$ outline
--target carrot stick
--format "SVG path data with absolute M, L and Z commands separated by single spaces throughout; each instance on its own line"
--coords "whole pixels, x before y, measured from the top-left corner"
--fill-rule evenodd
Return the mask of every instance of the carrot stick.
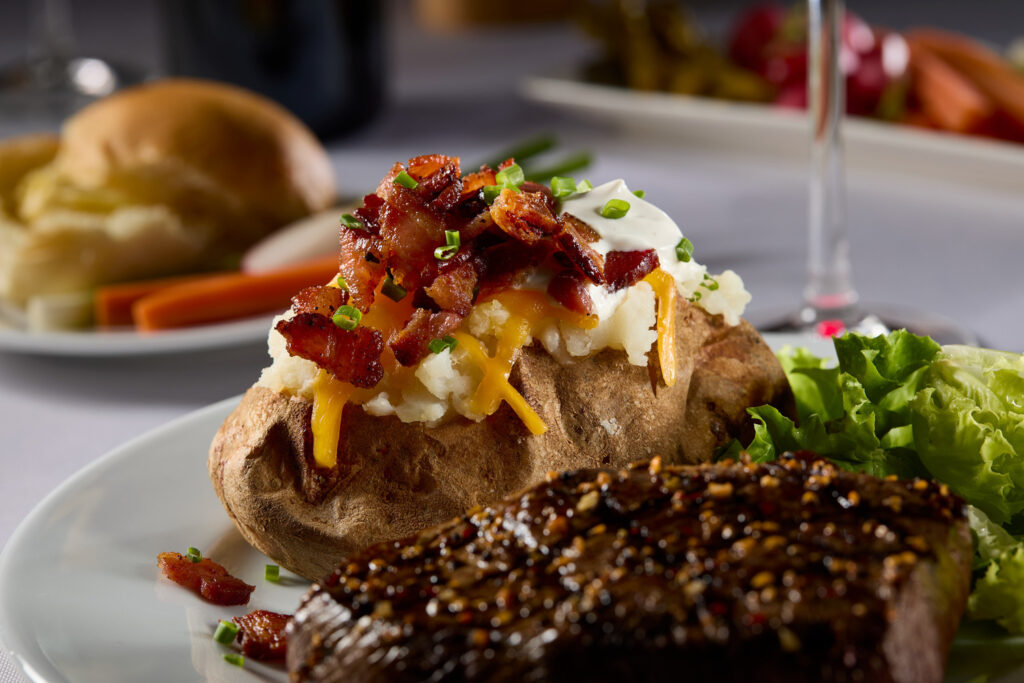
M 102 286 L 97 289 L 94 298 L 94 318 L 98 327 L 107 327 L 129 325 L 133 325 L 132 307 L 135 302 L 144 297 L 164 289 L 200 279 L 207 279 L 219 274 L 205 273 L 122 283 Z
M 919 29 L 907 35 L 908 43 L 924 47 L 946 62 L 972 83 L 996 105 L 997 113 L 1005 117 L 1018 134 L 1024 131 L 1024 77 L 999 55 L 971 39 L 952 33 L 931 29 Z
M 975 131 L 981 129 L 994 113 L 993 101 L 942 59 L 934 54 L 929 47 L 917 41 L 909 40 L 910 56 L 909 64 L 912 93 L 918 101 L 925 116 L 939 128 L 960 133 Z
M 325 284 L 338 273 L 337 257 L 331 256 L 278 270 L 257 274 L 236 273 L 209 277 L 158 291 L 137 301 L 131 308 L 136 327 L 141 331 L 149 331 L 228 320 L 269 312 L 280 311 L 288 307 L 292 296 L 305 287 Z

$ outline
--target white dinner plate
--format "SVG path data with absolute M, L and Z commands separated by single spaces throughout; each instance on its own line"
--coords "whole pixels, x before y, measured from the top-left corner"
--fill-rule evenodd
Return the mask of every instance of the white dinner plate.
M 260 608 L 292 613 L 308 583 L 282 570 L 282 584 L 264 581 L 265 557 L 246 544 L 230 521 L 209 484 L 206 465 L 207 450 L 215 432 L 240 399 L 235 397 L 197 411 L 124 445 L 76 474 L 50 494 L 21 524 L 0 556 L 0 641 L 30 681 L 89 683 L 216 681 L 286 681 L 284 669 L 247 660 L 242 670 L 222 660 L 228 650 L 210 638 L 218 620 Z M 211 605 L 160 576 L 155 557 L 162 551 L 182 551 L 192 545 L 223 564 L 234 575 L 257 587 L 248 606 L 229 608 Z M 985 651 L 994 630 L 959 637 L 949 680 L 966 681 L 985 668 L 991 670 L 992 654 Z M 830 354 L 830 342 L 795 335 L 765 335 L 771 346 L 807 345 L 820 354 Z M 1011 652 L 1007 666 L 1016 671 Z
M 218 349 L 265 341 L 273 316 L 262 315 L 234 321 L 147 333 L 133 330 L 97 330 L 54 332 L 33 332 L 0 325 L 0 352 L 13 352 L 56 356 L 101 357 L 153 355 Z
M 611 122 L 631 132 L 727 151 L 802 159 L 808 154 L 809 128 L 806 114 L 765 104 L 753 104 L 657 92 L 643 92 L 620 87 L 583 82 L 568 75 L 539 75 L 526 78 L 520 86 L 526 98 L 593 119 Z M 928 178 L 989 189 L 1024 191 L 1024 145 L 897 125 L 861 118 L 846 118 L 843 127 L 847 166 L 850 170 Z

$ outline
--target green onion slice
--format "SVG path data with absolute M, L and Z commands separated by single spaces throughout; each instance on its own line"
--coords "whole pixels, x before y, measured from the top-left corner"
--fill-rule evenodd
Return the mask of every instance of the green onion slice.
M 600 211 L 600 213 L 603 217 L 611 219 L 619 219 L 625 216 L 630 208 L 630 204 L 626 201 L 621 199 L 614 198 L 607 201 Z
M 579 193 L 583 193 L 588 192 L 593 189 L 593 185 L 587 178 L 578 183 L 576 190 Z
M 554 197 L 559 199 L 563 199 L 577 192 L 577 185 L 574 179 L 570 177 L 555 176 L 551 180 L 551 190 Z
M 339 288 L 345 291 L 349 291 L 348 285 L 343 276 L 338 275 L 336 279 L 336 283 Z
M 278 565 L 272 564 L 267 564 L 265 567 L 265 580 L 268 581 L 277 583 L 280 579 L 280 569 Z
M 695 302 L 700 301 L 700 300 L 702 296 L 700 292 L 694 292 L 690 298 L 689 299 L 690 302 Z
M 519 188 L 525 181 L 524 173 L 521 167 L 514 163 L 509 166 L 497 172 L 495 177 L 498 185 L 509 187 Z
M 501 192 L 502 188 L 503 189 L 501 185 L 490 185 L 482 187 L 483 197 L 486 204 L 491 205 Z
M 224 620 L 220 620 L 214 633 L 213 639 L 220 644 L 229 645 L 234 641 L 240 628 L 232 622 Z
M 403 170 L 395 177 L 393 182 L 409 189 L 415 189 L 419 183 L 413 178 L 407 172 Z
M 644 190 L 636 190 L 632 192 L 636 197 L 641 198 L 641 199 L 645 197 L 646 193 Z
M 343 305 L 338 308 L 332 318 L 335 325 L 342 329 L 351 331 L 357 327 L 362 317 L 361 311 L 353 306 Z
M 719 287 L 719 283 L 714 278 L 709 275 L 705 274 L 704 277 L 704 282 L 702 282 L 701 286 L 704 287 L 710 291 L 716 291 Z
M 407 295 L 407 290 L 403 287 L 399 285 L 394 281 L 393 277 L 389 273 L 382 286 L 381 291 L 384 295 L 397 302 L 402 300 Z
M 445 230 L 446 245 L 436 248 L 434 252 L 435 258 L 443 261 L 450 260 L 458 251 L 461 245 L 461 239 L 458 231 Z
M 446 349 L 450 350 L 454 350 L 458 343 L 454 337 L 450 336 L 446 336 L 442 338 L 434 339 L 428 343 L 428 347 L 431 352 L 438 355 Z
M 362 221 L 352 214 L 346 213 L 341 216 L 341 223 L 346 227 L 352 229 L 366 230 L 366 226 L 362 222 Z
M 188 547 L 186 554 L 189 560 L 194 563 L 199 563 L 202 559 L 202 553 L 197 548 L 193 547 Z
M 675 248 L 677 259 L 682 262 L 691 262 L 693 251 L 693 243 L 687 238 L 683 237 Z
M 223 655 L 223 659 L 230 664 L 240 667 L 244 667 L 245 660 L 244 656 L 237 653 L 228 653 Z

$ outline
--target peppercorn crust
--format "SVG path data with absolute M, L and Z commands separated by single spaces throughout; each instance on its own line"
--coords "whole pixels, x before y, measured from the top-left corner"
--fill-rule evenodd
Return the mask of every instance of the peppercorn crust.
M 374 545 L 346 559 L 332 575 L 308 591 L 288 628 L 288 665 L 293 681 L 669 681 L 684 671 L 686 680 L 797 682 L 822 681 L 941 682 L 946 656 L 968 596 L 972 545 L 963 500 L 935 482 L 886 480 L 843 471 L 811 454 L 789 454 L 763 466 L 745 462 L 683 467 L 664 466 L 658 460 L 626 470 L 593 469 L 557 475 L 496 505 L 476 508 L 447 523 L 401 541 Z
M 507 404 L 479 423 L 459 417 L 437 427 L 369 415 L 356 405 L 344 407 L 337 467 L 327 470 L 315 467 L 312 453 L 311 402 L 252 387 L 218 432 L 209 452 L 209 474 L 219 497 L 247 540 L 277 563 L 312 580 L 327 575 L 344 556 L 375 542 L 406 536 L 477 505 L 494 502 L 515 491 L 543 480 L 548 471 L 606 466 L 619 467 L 663 453 L 666 463 L 696 463 L 710 460 L 716 449 L 752 428 L 745 408 L 769 403 L 789 412 L 793 400 L 785 376 L 773 353 L 749 323 L 732 326 L 685 301 L 680 301 L 676 323 L 678 379 L 672 388 L 662 384 L 656 351 L 650 354 L 648 367 L 631 366 L 620 351 L 608 350 L 574 364 L 562 365 L 540 347 L 525 347 L 509 379 L 550 428 L 544 435 L 532 436 Z

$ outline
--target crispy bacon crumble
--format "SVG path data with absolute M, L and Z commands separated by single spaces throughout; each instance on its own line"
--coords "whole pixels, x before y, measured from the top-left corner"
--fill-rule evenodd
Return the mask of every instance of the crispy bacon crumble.
M 328 286 L 303 291 L 293 302 L 293 319 L 279 322 L 276 329 L 286 338 L 288 353 L 309 359 L 341 380 L 363 388 L 375 386 L 383 377 L 382 353 L 391 353 L 400 365 L 415 365 L 427 355 L 429 342 L 457 330 L 477 300 L 522 282 L 531 268 L 543 266 L 555 273 L 546 291 L 557 303 L 579 314 L 592 315 L 593 302 L 588 285 L 605 286 L 612 291 L 633 285 L 660 265 L 654 251 L 609 252 L 605 257 L 593 246 L 600 235 L 580 217 L 557 213 L 557 202 L 546 187 L 526 181 L 518 188 L 504 187 L 489 207 L 484 198 L 484 188 L 496 185 L 496 170 L 486 167 L 462 177 L 459 158 L 435 154 L 415 157 L 406 164 L 396 163 L 377 188 L 354 213 L 361 225 L 340 227 L 339 273 L 345 284 L 345 291 Z M 361 325 L 350 331 L 338 328 L 330 318 L 340 305 L 349 305 L 367 314 L 383 281 L 388 275 L 405 290 L 413 305 L 399 327 L 386 333 Z M 434 250 L 447 244 L 446 232 L 459 234 L 459 250 L 449 261 L 437 258 Z M 401 184 L 394 181 L 403 172 L 417 182 Z M 510 158 L 498 167 L 503 170 L 514 162 Z

